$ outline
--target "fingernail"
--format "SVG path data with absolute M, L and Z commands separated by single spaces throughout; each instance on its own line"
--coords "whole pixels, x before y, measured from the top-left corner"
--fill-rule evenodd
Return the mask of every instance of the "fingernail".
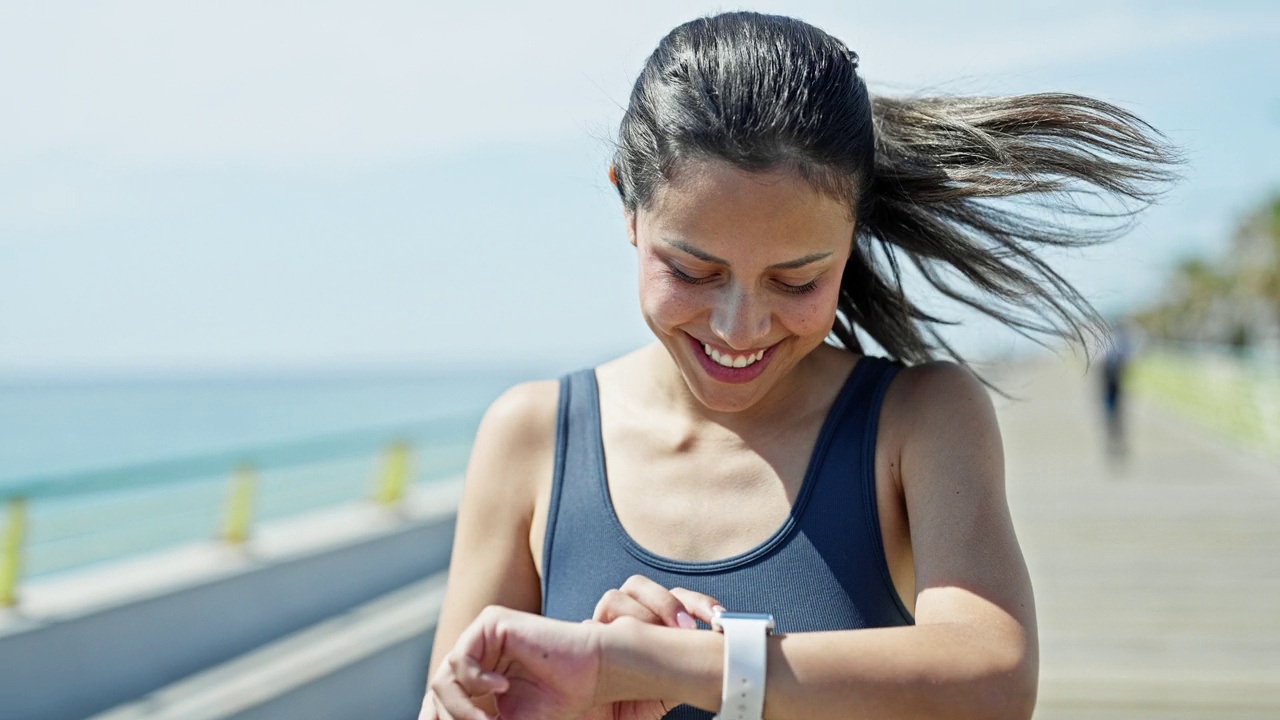
M 495 690 L 505 688 L 507 684 L 506 678 L 501 674 L 493 672 L 485 672 L 480 675 L 480 678 L 487 684 L 493 686 Z
M 678 626 L 687 629 L 693 629 L 697 627 L 696 621 L 687 613 L 683 611 L 679 611 L 676 616 Z
M 728 610 L 721 605 L 717 604 L 712 607 L 713 612 L 717 611 L 722 613 Z

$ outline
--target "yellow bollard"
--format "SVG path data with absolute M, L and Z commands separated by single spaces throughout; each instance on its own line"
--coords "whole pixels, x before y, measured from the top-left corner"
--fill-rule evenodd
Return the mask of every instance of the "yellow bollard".
M 375 494 L 375 500 L 382 505 L 389 506 L 397 505 L 402 499 L 409 479 L 411 459 L 411 449 L 407 442 L 400 440 L 394 442 L 387 448 L 384 459 L 382 476 Z
M 17 587 L 20 576 L 22 549 L 25 531 L 25 513 L 26 499 L 21 497 L 14 497 L 8 501 L 8 514 L 0 563 L 0 607 L 14 607 L 17 603 Z
M 234 545 L 241 545 L 248 539 L 252 518 L 252 506 L 257 478 L 254 468 L 248 464 L 242 464 L 233 472 L 223 536 L 226 541 Z

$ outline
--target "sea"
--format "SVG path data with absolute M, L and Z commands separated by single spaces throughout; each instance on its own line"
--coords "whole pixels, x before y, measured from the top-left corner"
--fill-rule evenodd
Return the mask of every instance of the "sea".
M 415 372 L 369 372 L 85 378 L 0 378 L 0 500 L 7 501 L 18 489 L 37 481 L 44 488 L 83 486 L 86 477 L 110 477 L 82 491 L 38 494 L 25 501 L 20 576 L 35 581 L 189 543 L 218 539 L 225 531 L 236 456 L 278 447 L 303 448 L 298 460 L 255 473 L 252 520 L 259 524 L 341 503 L 365 500 L 375 494 L 387 456 L 377 447 L 334 453 L 346 438 L 376 438 L 385 433 L 388 444 L 402 427 L 427 427 L 429 431 L 414 439 L 410 465 L 412 482 L 431 482 L 463 473 L 472 435 L 484 410 L 503 390 L 520 381 L 548 375 L 536 368 Z M 228 457 L 227 467 L 211 470 L 208 458 Z M 11 513 L 0 507 L 0 528 L 12 523 Z M 318 455 L 314 462 L 307 458 L 308 446 Z

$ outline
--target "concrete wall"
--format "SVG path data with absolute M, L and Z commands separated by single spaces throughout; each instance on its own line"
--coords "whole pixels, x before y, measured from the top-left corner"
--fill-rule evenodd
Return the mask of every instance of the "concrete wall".
M 17 632 L 0 635 L 0 720 L 69 720 L 83 718 L 128 701 L 444 569 L 448 563 L 454 525 L 453 514 L 425 520 L 411 520 L 358 541 L 277 560 L 246 562 L 245 569 L 167 592 L 64 619 L 43 620 Z M 426 665 L 425 651 L 411 643 L 340 673 L 334 681 L 370 672 L 400 677 L 406 693 L 411 684 L 419 698 Z M 359 712 L 345 717 L 392 717 L 404 714 L 390 709 L 417 705 L 393 692 L 387 696 L 388 712 Z M 316 706 L 334 703 L 330 692 Z M 257 715 L 253 717 L 290 717 L 294 715 Z
M 361 661 L 347 665 L 336 672 L 235 716 L 235 720 L 282 720 L 295 718 L 309 720 L 354 720 L 366 718 L 381 720 L 416 720 L 424 692 L 430 649 L 434 636 L 434 625 L 431 630 L 388 648 Z

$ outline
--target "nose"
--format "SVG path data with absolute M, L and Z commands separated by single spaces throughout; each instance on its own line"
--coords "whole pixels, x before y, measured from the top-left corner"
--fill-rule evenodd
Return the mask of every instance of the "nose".
M 735 350 L 747 350 L 759 347 L 770 332 L 772 310 L 766 299 L 759 297 L 749 289 L 738 284 L 727 285 L 711 311 L 710 330 L 728 347 Z

